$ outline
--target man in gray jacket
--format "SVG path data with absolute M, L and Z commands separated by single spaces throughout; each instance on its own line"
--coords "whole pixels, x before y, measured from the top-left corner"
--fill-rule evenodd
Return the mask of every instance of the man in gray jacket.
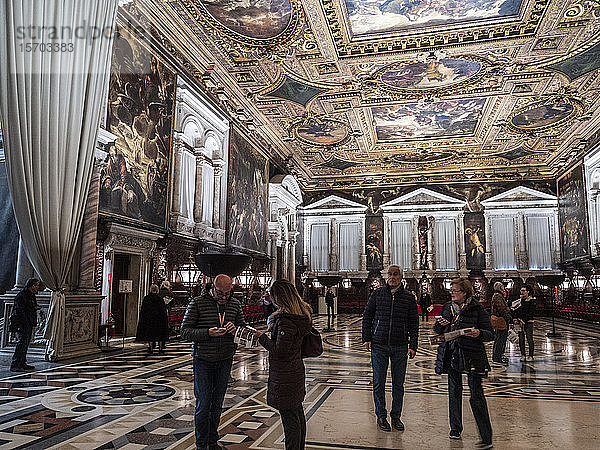
M 213 287 L 192 299 L 187 308 L 181 327 L 181 339 L 193 341 L 194 392 L 196 397 L 195 422 L 196 449 L 209 450 L 220 449 L 218 430 L 222 406 L 236 348 L 234 337 L 236 327 L 245 325 L 240 302 L 231 296 L 233 282 L 229 276 L 221 274 L 215 277 Z

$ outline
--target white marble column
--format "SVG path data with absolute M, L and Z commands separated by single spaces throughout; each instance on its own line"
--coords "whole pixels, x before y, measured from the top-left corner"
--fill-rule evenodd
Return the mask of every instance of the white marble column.
M 21 239 L 19 239 L 19 243 L 17 263 L 16 272 L 16 283 L 13 290 L 18 291 L 22 290 L 25 286 L 27 280 L 31 278 L 36 277 L 34 268 L 32 266 L 26 253 Z
M 220 206 L 221 204 L 221 185 L 222 167 L 218 165 L 215 165 L 214 170 L 214 198 L 213 219 L 212 224 L 213 228 L 220 228 L 220 224 L 221 210 Z
M 194 211 L 194 220 L 197 224 L 202 222 L 203 204 L 203 169 L 205 157 L 201 149 L 195 149 L 196 161 L 196 186 L 195 190 Z

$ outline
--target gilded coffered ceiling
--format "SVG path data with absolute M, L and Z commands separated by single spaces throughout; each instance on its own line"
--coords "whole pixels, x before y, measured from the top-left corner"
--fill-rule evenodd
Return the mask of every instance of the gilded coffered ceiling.
M 401 0 L 134 0 L 121 11 L 121 23 L 134 22 L 158 35 L 164 48 L 181 62 L 206 93 L 218 101 L 231 118 L 249 130 L 269 155 L 293 172 L 306 190 L 367 188 L 421 182 L 431 183 L 539 180 L 550 180 L 581 157 L 597 138 L 600 127 L 600 0 L 415 0 L 408 2 Z

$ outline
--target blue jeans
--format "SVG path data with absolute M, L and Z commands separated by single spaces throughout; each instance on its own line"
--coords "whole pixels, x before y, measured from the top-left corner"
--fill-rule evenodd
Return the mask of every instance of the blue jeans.
M 482 384 L 482 377 L 468 373 L 468 383 L 470 391 L 470 404 L 478 429 L 481 439 L 486 444 L 492 442 L 492 429 L 486 401 L 483 391 Z M 449 414 L 450 425 L 451 431 L 462 433 L 463 429 L 462 418 L 462 394 L 463 390 L 462 377 L 461 373 L 449 367 L 448 374 Z
M 227 383 L 229 379 L 233 360 L 232 358 L 220 361 L 206 361 L 195 357 L 193 362 L 194 378 L 194 392 L 196 400 L 195 415 L 195 427 L 196 449 L 200 449 L 204 450 L 208 447 L 216 445 L 219 438 L 218 429 L 224 397 L 227 389 Z
M 388 366 L 389 361 L 391 360 L 392 390 L 392 408 L 390 414 L 393 417 L 401 417 L 403 402 L 405 373 L 406 375 L 408 344 L 395 346 L 372 344 L 371 357 L 373 372 L 373 393 L 375 408 L 375 413 L 378 418 L 387 418 L 385 394 L 385 389 Z

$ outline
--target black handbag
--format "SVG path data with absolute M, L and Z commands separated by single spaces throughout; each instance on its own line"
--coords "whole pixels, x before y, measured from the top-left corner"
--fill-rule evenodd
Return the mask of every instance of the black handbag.
M 20 319 L 14 312 L 9 316 L 8 323 L 8 331 L 11 332 L 19 332 L 22 326 Z
M 310 332 L 304 336 L 301 346 L 301 358 L 316 357 L 320 356 L 323 352 L 323 347 L 321 335 L 317 329 L 312 326 Z

